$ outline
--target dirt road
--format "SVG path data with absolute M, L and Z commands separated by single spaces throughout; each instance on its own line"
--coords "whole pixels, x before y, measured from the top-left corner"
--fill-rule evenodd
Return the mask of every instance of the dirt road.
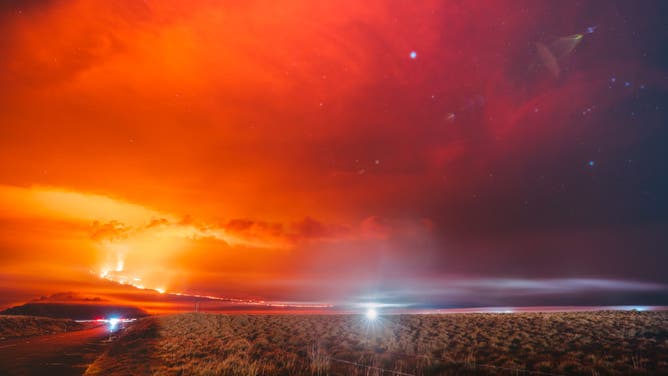
M 94 361 L 104 350 L 107 344 L 105 340 L 109 338 L 108 326 L 103 325 L 91 329 L 43 336 L 10 340 L 0 342 L 0 375 L 53 375 L 57 376 L 82 375 L 90 363 Z

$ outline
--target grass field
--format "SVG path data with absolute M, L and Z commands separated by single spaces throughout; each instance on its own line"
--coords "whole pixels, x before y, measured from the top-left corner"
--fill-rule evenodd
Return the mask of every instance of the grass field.
M 446 315 L 410 315 L 382 316 L 372 323 L 359 315 L 233 315 L 189 314 L 144 318 L 126 330 L 116 342 L 87 370 L 87 375 L 404 375 L 548 374 L 569 375 L 575 374 L 590 375 L 668 374 L 668 312 L 591 312 L 583 313 L 450 314 Z
M 43 317 L 25 316 L 0 315 L 0 340 L 41 335 L 58 333 L 84 329 L 86 325 L 67 319 L 56 319 Z

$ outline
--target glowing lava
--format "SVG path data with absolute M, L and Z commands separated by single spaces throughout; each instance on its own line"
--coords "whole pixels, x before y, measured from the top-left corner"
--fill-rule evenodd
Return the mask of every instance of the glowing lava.
M 270 307 L 277 308 L 293 308 L 320 309 L 331 308 L 335 305 L 327 303 L 298 303 L 290 302 L 270 301 L 251 299 L 242 299 L 236 298 L 178 292 L 167 291 L 164 287 L 148 287 L 141 283 L 142 279 L 138 277 L 129 277 L 118 272 L 105 269 L 96 274 L 102 279 L 122 285 L 127 285 L 138 289 L 145 290 L 154 291 L 160 294 L 201 299 L 220 301 L 246 305 Z

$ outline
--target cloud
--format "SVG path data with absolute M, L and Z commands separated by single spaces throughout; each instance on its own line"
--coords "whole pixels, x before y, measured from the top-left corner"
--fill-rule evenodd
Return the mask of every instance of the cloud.
M 33 301 L 40 302 L 87 302 L 104 302 L 109 300 L 98 296 L 87 296 L 77 292 L 69 292 L 60 292 L 52 294 L 48 296 L 42 296 L 38 299 L 34 299 Z
M 227 232 L 243 238 L 256 240 L 269 239 L 280 239 L 285 237 L 285 231 L 281 223 L 273 223 L 248 219 L 231 219 L 221 227 Z
M 243 257 L 252 251 L 258 254 L 294 248 L 303 243 L 315 244 L 319 242 L 342 241 L 357 235 L 347 226 L 327 224 L 309 217 L 285 223 L 248 219 L 230 219 L 219 225 L 214 221 L 201 220 L 189 215 L 180 215 L 158 210 L 111 197 L 50 187 L 26 187 L 0 186 L 0 201 L 7 209 L 0 217 L 4 221 L 17 221 L 24 226 L 40 222 L 44 228 L 57 228 L 60 235 L 69 237 L 76 247 L 69 247 L 74 256 L 83 252 L 97 259 L 95 264 L 81 265 L 108 277 L 115 273 L 114 278 L 131 280 L 138 279 L 137 285 L 147 285 L 164 286 L 172 278 L 181 273 L 200 272 L 172 264 L 172 258 L 191 257 L 193 252 L 203 246 L 208 256 L 203 256 L 207 260 L 216 260 L 216 253 L 233 252 L 236 265 L 244 265 Z M 42 234 L 39 238 L 48 246 L 56 241 L 53 237 Z M 29 243 L 19 247 L 33 247 Z
M 657 291 L 668 290 L 668 285 L 657 283 L 637 281 L 590 278 L 565 278 L 543 279 L 499 278 L 483 278 L 478 279 L 447 282 L 448 286 L 459 287 L 469 289 L 475 292 L 500 293 L 507 295 L 520 295 L 533 294 L 537 295 L 605 291 L 615 291 L 619 292 L 638 291 Z
M 402 279 L 384 282 L 382 288 L 372 289 L 362 294 L 358 294 L 358 302 L 375 301 L 401 304 L 405 306 L 430 306 L 435 307 L 497 305 L 542 305 L 584 304 L 594 305 L 607 304 L 628 304 L 628 296 L 635 295 L 639 304 L 650 302 L 654 299 L 665 301 L 668 288 L 666 284 L 630 280 L 597 278 L 509 278 L 499 277 L 495 278 L 481 277 L 452 276 L 445 278 L 437 278 L 420 280 Z
M 355 235 L 353 231 L 349 226 L 340 224 L 327 224 L 309 217 L 306 217 L 300 220 L 284 223 L 247 219 L 231 219 L 221 227 L 228 233 L 247 239 L 272 241 L 276 244 L 281 244 L 285 246 L 293 246 L 301 242 L 312 241 L 338 241 L 350 238 Z
M 110 221 L 111 222 L 101 223 L 95 220 L 91 225 L 91 230 L 90 237 L 94 240 L 100 241 L 101 240 L 109 240 L 107 241 L 120 240 L 126 238 L 129 234 L 130 228 L 122 223 L 114 220 Z
M 35 185 L 28 187 L 24 187 L 0 184 L 0 203 L 5 209 L 3 217 L 23 218 L 28 217 L 72 221 L 95 222 L 93 221 L 106 222 L 118 221 L 130 226 L 140 226 L 152 218 L 169 218 L 169 215 L 142 205 L 132 203 L 102 194 L 87 193 L 61 188 Z
M 152 219 L 148 225 L 145 227 L 149 228 L 156 227 L 164 225 L 168 225 L 170 223 L 169 220 L 168 220 L 164 218 L 160 218 L 156 219 Z
M 371 238 L 375 238 L 384 239 L 389 236 L 389 229 L 388 225 L 384 219 L 380 217 L 376 216 L 372 216 L 363 220 L 361 224 L 361 231 L 364 236 Z
M 291 227 L 292 232 L 288 235 L 296 241 L 302 241 L 307 240 L 311 241 L 316 240 L 341 240 L 354 236 L 350 227 L 346 225 L 336 224 L 326 224 L 310 217 L 306 217 L 300 221 L 293 223 Z
M 46 1 L 39 4 L 15 4 L 3 13 L 5 22 L 3 39 L 13 59 L 3 59 L 0 68 L 10 75 L 3 77 L 5 84 L 27 87 L 41 87 L 62 84 L 75 79 L 80 74 L 113 58 L 127 49 L 127 40 L 123 32 L 133 25 L 138 27 L 147 14 L 147 9 L 138 4 L 133 6 L 128 3 L 118 7 L 101 1 L 95 5 L 84 1 L 75 1 L 64 3 Z M 94 19 L 88 16 L 94 8 L 101 12 Z M 50 43 L 44 43 L 47 35 Z

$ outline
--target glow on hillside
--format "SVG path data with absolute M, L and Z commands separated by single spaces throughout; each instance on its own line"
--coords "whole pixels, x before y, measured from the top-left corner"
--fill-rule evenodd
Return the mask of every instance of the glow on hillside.
M 278 308 L 299 308 L 320 309 L 333 307 L 333 304 L 323 303 L 301 303 L 291 302 L 269 301 L 258 299 L 244 299 L 228 297 L 222 297 L 210 295 L 197 294 L 173 291 L 169 291 L 163 286 L 150 286 L 143 281 L 142 278 L 135 276 L 129 276 L 121 272 L 111 270 L 108 268 L 104 268 L 99 273 L 95 273 L 102 279 L 122 285 L 127 285 L 138 289 L 152 291 L 161 294 L 177 296 L 221 301 L 240 304 Z

